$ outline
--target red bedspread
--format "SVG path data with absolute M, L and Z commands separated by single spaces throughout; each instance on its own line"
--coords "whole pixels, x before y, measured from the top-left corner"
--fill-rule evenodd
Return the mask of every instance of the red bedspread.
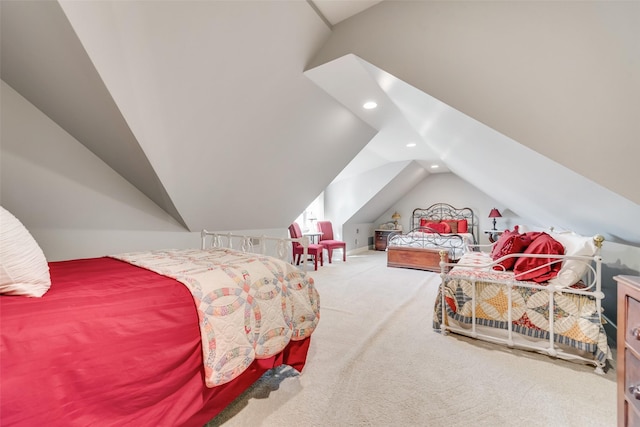
M 257 361 L 235 381 L 220 387 L 208 388 L 204 387 L 201 340 L 196 311 L 191 293 L 177 281 L 111 258 L 96 258 L 50 263 L 52 286 L 42 298 L 0 296 L 1 343 L 0 352 L 0 425 L 5 426 L 15 425 L 114 426 L 176 426 L 187 425 L 202 426 L 268 369 L 286 362 L 301 371 L 310 340 L 293 342 L 280 354 L 270 359 Z

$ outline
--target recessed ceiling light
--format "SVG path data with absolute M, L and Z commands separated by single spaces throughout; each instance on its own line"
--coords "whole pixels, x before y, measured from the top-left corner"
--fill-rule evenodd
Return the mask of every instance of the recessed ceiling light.
M 430 168 L 435 169 L 439 168 L 439 165 L 437 164 L 432 164 L 430 167 Z
M 416 145 L 416 143 L 409 143 L 405 145 L 410 148 L 412 147 L 415 147 Z
M 366 102 L 363 106 L 364 109 L 369 109 L 367 110 L 373 109 L 377 107 L 377 103 L 373 101 L 368 101 L 370 102 Z

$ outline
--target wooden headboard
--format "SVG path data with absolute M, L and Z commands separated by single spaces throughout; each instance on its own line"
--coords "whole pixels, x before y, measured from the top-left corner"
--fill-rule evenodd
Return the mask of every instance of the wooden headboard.
M 425 218 L 430 221 L 439 222 L 443 220 L 454 219 L 459 220 L 466 219 L 469 227 L 469 231 L 473 236 L 474 243 L 478 243 L 477 232 L 476 216 L 471 208 L 457 208 L 445 203 L 436 203 L 427 208 L 416 208 L 413 212 L 411 222 L 411 230 L 418 229 L 420 226 L 421 219 Z

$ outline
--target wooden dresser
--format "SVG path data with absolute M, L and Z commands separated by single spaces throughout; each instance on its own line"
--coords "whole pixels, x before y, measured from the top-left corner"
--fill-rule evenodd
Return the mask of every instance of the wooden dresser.
M 618 426 L 640 426 L 640 276 L 614 276 L 618 284 L 617 291 L 617 396 L 618 406 L 617 410 Z
M 380 229 L 375 229 L 375 239 L 374 244 L 375 250 L 382 251 L 386 250 L 387 246 L 388 239 L 388 235 L 398 230 Z

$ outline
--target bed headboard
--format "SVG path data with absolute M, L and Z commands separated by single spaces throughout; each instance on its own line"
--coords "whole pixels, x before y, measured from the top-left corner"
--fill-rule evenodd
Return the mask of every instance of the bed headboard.
M 476 216 L 471 208 L 457 208 L 445 203 L 436 203 L 427 208 L 416 208 L 413 212 L 411 222 L 411 229 L 418 229 L 420 226 L 421 219 L 424 218 L 430 221 L 439 222 L 443 220 L 453 219 L 458 220 L 466 219 L 467 221 L 470 232 L 473 236 L 474 243 L 478 243 L 477 232 Z

